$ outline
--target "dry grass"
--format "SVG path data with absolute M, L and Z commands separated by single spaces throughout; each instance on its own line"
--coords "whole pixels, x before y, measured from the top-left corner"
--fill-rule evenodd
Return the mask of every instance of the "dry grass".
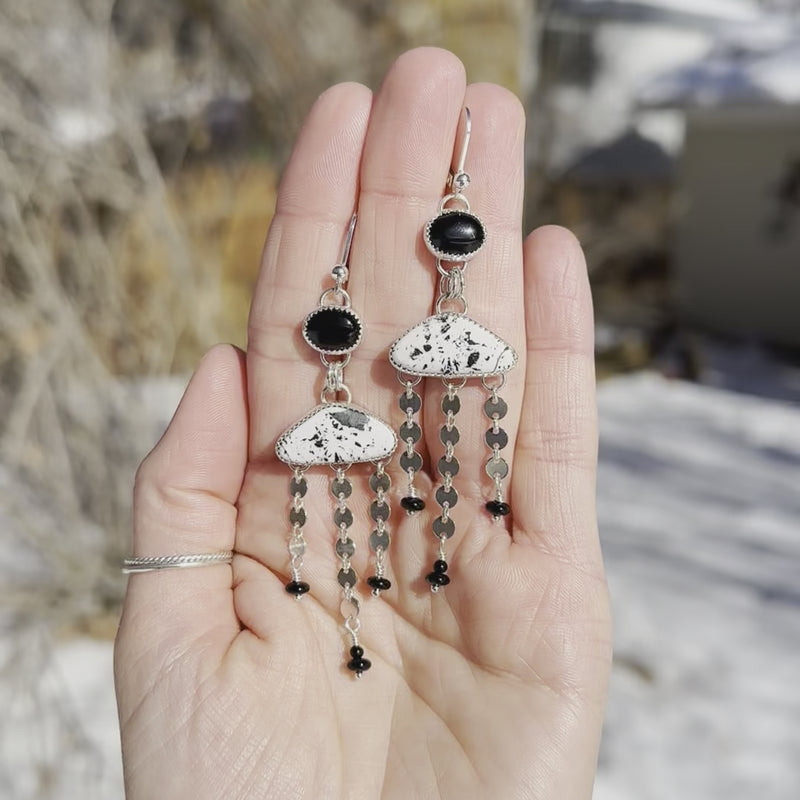
M 374 84 L 394 55 L 414 43 L 448 44 L 446 35 L 464 16 L 462 3 L 448 1 L 435 11 L 419 2 L 416 15 L 375 0 L 254 3 L 241 0 L 29 0 L 0 4 L 0 631 L 0 690 L 16 698 L 0 740 L 3 755 L 23 721 L 56 720 L 24 754 L 16 747 L 17 762 L 0 766 L 0 796 L 63 797 L 64 775 L 55 776 L 54 763 L 73 770 L 75 797 L 97 797 L 97 759 L 71 710 L 37 688 L 59 637 L 79 632 L 111 637 L 125 587 L 118 565 L 129 548 L 131 486 L 136 466 L 156 437 L 161 418 L 148 411 L 137 388 L 152 376 L 187 373 L 205 348 L 221 338 L 241 343 L 248 296 L 272 204 L 278 164 L 312 99 L 333 80 L 354 79 Z M 509 0 L 498 36 L 517 35 L 513 10 L 522 4 Z M 473 39 L 483 35 L 481 19 L 473 20 Z M 34 776 L 22 791 L 16 775 Z M 509 60 L 491 59 L 491 65 L 507 69 Z M 412 41 L 418 29 L 425 32 L 424 42 Z

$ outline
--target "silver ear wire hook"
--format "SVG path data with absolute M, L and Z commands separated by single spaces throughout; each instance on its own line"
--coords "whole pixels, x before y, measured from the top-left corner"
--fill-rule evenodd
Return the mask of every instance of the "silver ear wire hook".
M 470 109 L 465 106 L 463 110 L 464 114 L 464 131 L 461 149 L 455 171 L 451 170 L 450 176 L 448 182 L 449 187 L 457 194 L 467 188 L 470 182 L 470 177 L 464 170 L 471 134 L 471 116 Z
M 341 259 L 340 264 L 344 266 L 348 265 L 351 246 L 353 240 L 355 227 L 357 219 L 357 213 L 354 213 L 351 218 L 346 236 Z
M 349 270 L 348 266 L 350 251 L 354 235 L 354 232 L 357 219 L 357 213 L 354 213 L 351 218 L 349 226 L 347 231 L 343 248 L 342 256 L 339 263 L 331 270 L 332 276 L 336 283 L 335 291 L 340 293 L 349 276 Z

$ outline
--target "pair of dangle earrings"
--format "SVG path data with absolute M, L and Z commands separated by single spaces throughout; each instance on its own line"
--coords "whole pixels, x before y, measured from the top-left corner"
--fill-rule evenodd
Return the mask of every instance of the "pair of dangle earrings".
M 391 345 L 389 357 L 404 388 L 398 401 L 405 418 L 398 431 L 403 445 L 399 462 L 407 481 L 400 504 L 411 515 L 426 507 L 414 481 L 424 464 L 416 447 L 423 435 L 419 420 L 423 399 L 416 389 L 424 377 L 441 379 L 444 390 L 440 405 L 445 419 L 438 435 L 445 451 L 436 464 L 441 481 L 434 494 L 440 509 L 431 526 L 438 545 L 432 571 L 425 577 L 434 593 L 449 583 L 446 543 L 456 532 L 452 511 L 459 499 L 454 480 L 461 469 L 455 452 L 460 436 L 455 419 L 461 408 L 458 392 L 469 379 L 480 379 L 488 395 L 483 407 L 490 424 L 484 438 L 490 452 L 484 468 L 493 483 L 492 498 L 484 504 L 495 520 L 511 512 L 502 487 L 509 468 L 501 453 L 509 438 L 499 424 L 509 409 L 498 393 L 505 382 L 505 373 L 517 363 L 516 353 L 505 341 L 466 315 L 465 274 L 468 263 L 481 249 L 487 237 L 482 221 L 472 213 L 464 191 L 471 181 L 464 168 L 471 131 L 470 111 L 465 108 L 465 130 L 459 161 L 448 182 L 448 191 L 440 202 L 437 216 L 426 224 L 423 235 L 427 248 L 435 256 L 440 285 L 434 314 L 408 330 Z M 311 588 L 300 576 L 306 545 L 303 528 L 307 519 L 303 503 L 308 487 L 304 472 L 312 466 L 329 466 L 333 471 L 330 487 L 333 500 L 334 549 L 341 563 L 337 578 L 342 590 L 344 626 L 351 638 L 349 667 L 359 678 L 371 665 L 358 641 L 360 604 L 354 590 L 358 579 L 351 563 L 356 548 L 349 531 L 355 520 L 347 502 L 354 488 L 347 474 L 351 466 L 370 463 L 374 468 L 368 483 L 375 496 L 370 505 L 370 516 L 374 526 L 368 541 L 374 557 L 374 573 L 366 581 L 375 596 L 392 586 L 385 574 L 390 537 L 388 527 L 390 478 L 386 468 L 398 444 L 398 437 L 384 420 L 351 403 L 351 393 L 344 381 L 344 370 L 362 337 L 363 327 L 346 290 L 349 252 L 355 226 L 356 216 L 352 217 L 341 261 L 330 271 L 335 285 L 323 292 L 317 306 L 303 322 L 303 338 L 317 352 L 326 371 L 320 404 L 281 435 L 276 444 L 277 457 L 291 467 L 289 522 L 291 527 L 288 542 L 291 578 L 285 590 L 299 599 Z

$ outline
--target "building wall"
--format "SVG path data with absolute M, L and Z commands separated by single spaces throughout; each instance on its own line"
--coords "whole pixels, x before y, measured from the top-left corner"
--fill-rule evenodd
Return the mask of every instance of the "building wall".
M 800 187 L 791 188 L 792 174 L 800 182 L 800 113 L 771 108 L 742 111 L 698 111 L 689 113 L 686 142 L 680 177 L 682 209 L 676 232 L 676 271 L 679 307 L 689 321 L 727 334 L 800 347 L 800 195 Z

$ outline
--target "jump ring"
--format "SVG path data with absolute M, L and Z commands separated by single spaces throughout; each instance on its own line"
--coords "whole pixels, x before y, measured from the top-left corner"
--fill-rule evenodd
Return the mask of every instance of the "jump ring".
M 495 392 L 500 390 L 505 385 L 506 381 L 506 373 L 501 373 L 498 375 L 481 376 L 481 381 L 485 389 L 490 392 Z M 500 383 L 495 386 L 489 385 L 486 381 L 487 377 L 500 377 Z

